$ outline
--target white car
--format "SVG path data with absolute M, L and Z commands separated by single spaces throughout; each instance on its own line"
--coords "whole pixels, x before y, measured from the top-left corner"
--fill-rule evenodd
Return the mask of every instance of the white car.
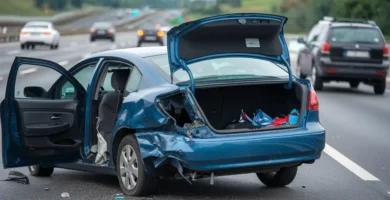
M 31 21 L 33 22 L 28 22 L 22 29 L 20 33 L 20 38 L 19 38 L 21 49 L 30 49 L 28 48 L 34 49 L 36 45 L 43 45 L 48 46 L 52 49 L 57 49 L 59 46 L 60 39 L 60 35 L 59 31 L 55 29 L 53 24 L 51 22 L 37 21 Z

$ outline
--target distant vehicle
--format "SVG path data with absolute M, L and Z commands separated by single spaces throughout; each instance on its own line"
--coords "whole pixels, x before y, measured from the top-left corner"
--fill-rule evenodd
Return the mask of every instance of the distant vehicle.
M 330 17 L 325 17 L 324 20 L 319 21 L 312 29 L 309 34 L 307 40 L 299 37 L 298 42 L 306 45 L 298 52 L 297 69 L 297 73 L 301 79 L 311 75 L 315 90 L 319 90 L 323 89 L 323 83 L 331 81 L 344 81 L 349 82 L 351 88 L 357 88 L 361 81 L 362 82 L 373 86 L 375 94 L 384 94 L 386 87 L 386 77 L 388 73 L 389 65 L 389 50 L 381 31 L 374 21 L 355 19 L 338 19 Z
M 161 45 L 159 46 L 164 46 L 164 42 L 163 41 L 165 33 L 162 30 L 155 28 L 159 25 L 156 25 L 156 27 L 145 27 L 137 31 L 138 39 L 137 47 L 138 46 L 139 48 L 142 44 L 143 43 L 157 43 Z
M 35 46 L 41 45 L 48 46 L 52 49 L 58 49 L 60 40 L 60 35 L 59 31 L 55 29 L 54 25 L 50 22 L 40 21 L 33 21 L 26 23 L 26 24 L 22 29 L 20 33 L 20 39 L 19 37 L 20 45 L 21 49 L 28 49 L 30 48 L 34 50 Z
M 124 194 L 135 196 L 149 196 L 156 191 L 161 178 L 183 178 L 190 182 L 203 178 L 209 178 L 212 184 L 215 176 L 256 173 L 255 177 L 268 187 L 283 187 L 293 182 L 301 165 L 313 163 L 321 157 L 325 144 L 325 130 L 319 121 L 319 102 L 316 94 L 308 80 L 300 80 L 291 75 L 290 58 L 282 30 L 288 18 L 280 16 L 263 14 L 231 14 L 202 19 L 178 26 L 168 34 L 170 41 L 168 47 L 150 47 L 123 49 L 97 53 L 83 60 L 68 70 L 55 62 L 34 58 L 16 57 L 10 70 L 5 98 L 1 104 L 2 149 L 3 167 L 8 168 L 27 166 L 32 176 L 51 176 L 55 167 L 115 175 Z M 46 89 L 36 85 L 41 77 L 32 80 L 23 87 L 15 84 L 21 65 L 33 65 L 39 67 L 55 69 L 61 77 Z M 23 89 L 23 96 L 16 96 L 18 89 Z M 242 109 L 251 114 L 257 112 L 253 120 Z M 236 22 L 247 18 L 246 25 Z
M 90 31 L 90 41 L 93 42 L 97 39 L 110 39 L 113 43 L 115 40 L 115 35 L 116 31 L 113 24 L 110 22 L 97 22 L 95 23 L 94 23 Z

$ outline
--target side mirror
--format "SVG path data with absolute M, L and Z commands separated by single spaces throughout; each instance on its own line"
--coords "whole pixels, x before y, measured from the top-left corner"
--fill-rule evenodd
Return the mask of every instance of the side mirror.
M 46 90 L 41 87 L 35 86 L 29 86 L 24 88 L 24 96 L 26 97 L 35 98 L 39 98 L 44 97 L 45 93 L 46 95 Z
M 304 38 L 298 38 L 297 42 L 302 44 L 306 44 L 306 40 L 305 42 Z

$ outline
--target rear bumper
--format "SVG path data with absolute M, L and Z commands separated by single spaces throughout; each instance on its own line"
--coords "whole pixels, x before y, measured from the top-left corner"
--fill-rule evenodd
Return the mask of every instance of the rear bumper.
M 54 36 L 20 36 L 20 40 L 19 40 L 21 44 L 27 44 L 44 45 L 50 45 L 54 43 Z
M 292 165 L 298 165 L 304 163 L 309 163 L 320 158 L 323 149 L 325 145 L 325 130 L 318 122 L 309 122 L 306 127 L 288 130 L 289 129 L 275 131 L 265 132 L 218 135 L 211 133 L 212 136 L 208 138 L 190 138 L 174 133 L 139 133 L 136 135 L 139 143 L 143 159 L 149 158 L 153 158 L 156 167 L 170 159 L 177 161 L 185 168 L 192 170 L 204 172 L 233 170 L 237 170 L 243 173 L 250 173 L 257 169 L 268 166 L 278 167 Z M 207 131 L 212 132 L 208 128 Z
M 155 36 L 146 36 L 148 35 L 141 37 L 138 38 L 139 43 L 162 43 L 163 41 L 161 37 Z M 154 39 L 148 39 L 148 37 L 157 37 Z
M 320 66 L 318 70 L 319 75 L 324 79 L 335 80 L 351 80 L 351 79 L 364 81 L 371 80 L 376 80 L 385 79 L 388 73 L 389 65 L 389 61 L 384 61 L 381 63 L 371 63 L 341 62 L 337 62 L 331 61 L 329 57 L 325 57 L 320 59 Z M 378 73 L 382 73 L 379 76 Z
M 101 34 L 103 35 L 95 34 L 91 34 L 91 36 L 89 36 L 93 39 L 111 39 L 115 37 L 115 35 L 111 34 L 103 34 L 105 35 Z

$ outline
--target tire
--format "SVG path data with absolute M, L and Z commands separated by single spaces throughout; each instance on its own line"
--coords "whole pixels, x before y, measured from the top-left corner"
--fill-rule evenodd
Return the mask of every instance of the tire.
M 134 135 L 129 135 L 124 137 L 120 143 L 116 156 L 116 171 L 119 183 L 122 190 L 124 194 L 131 196 L 145 196 L 153 194 L 157 189 L 158 181 L 158 177 L 150 176 L 145 170 L 144 164 L 142 160 L 138 144 Z M 130 180 L 129 181 L 129 187 L 126 187 L 126 179 Z M 133 164 L 130 163 L 130 167 L 127 160 L 133 160 Z M 137 184 L 133 185 L 131 183 L 131 178 Z M 134 173 L 138 173 L 138 178 L 134 177 Z M 138 168 L 137 172 L 134 170 L 135 166 Z M 124 157 L 121 156 L 124 151 Z M 126 177 L 121 176 L 125 175 Z
M 51 46 L 50 44 L 50 49 L 53 50 L 55 49 L 55 45 L 53 43 Z
M 385 93 L 386 87 L 386 80 L 384 79 L 382 80 L 381 80 L 377 83 L 379 84 L 374 85 L 374 93 L 378 95 L 383 95 Z
M 34 50 L 35 49 L 35 45 L 31 45 L 31 49 Z
M 32 176 L 43 177 L 47 177 L 51 176 L 54 171 L 54 167 L 43 167 L 39 165 L 28 166 L 29 171 Z
M 160 46 L 164 46 L 164 43 L 163 42 L 159 42 Z
M 142 43 L 138 42 L 137 47 L 141 47 Z
M 55 47 L 55 49 L 58 49 L 59 48 L 59 44 L 56 44 Z
M 92 38 L 91 37 L 90 42 L 94 42 L 95 40 L 96 39 Z
M 21 44 L 20 46 L 23 51 L 26 47 L 26 45 L 25 44 Z
M 359 81 L 350 81 L 349 83 L 351 88 L 355 88 L 354 89 L 358 88 L 358 87 L 360 83 Z
M 115 42 L 115 38 L 111 38 L 111 42 Z
M 316 72 L 316 68 L 317 67 L 313 66 L 312 71 L 312 79 L 313 85 L 315 90 L 319 90 L 318 91 L 323 89 L 323 81 L 321 77 L 319 76 L 318 75 L 317 70 Z
M 265 185 L 269 187 L 283 187 L 291 183 L 295 178 L 297 173 L 298 168 L 296 165 L 295 167 L 281 168 L 280 170 L 275 173 L 257 173 L 257 176 L 261 182 Z
M 300 79 L 306 79 L 307 75 L 303 74 L 301 68 L 299 67 L 300 59 L 300 57 L 297 62 L 296 74 L 297 74 Z

